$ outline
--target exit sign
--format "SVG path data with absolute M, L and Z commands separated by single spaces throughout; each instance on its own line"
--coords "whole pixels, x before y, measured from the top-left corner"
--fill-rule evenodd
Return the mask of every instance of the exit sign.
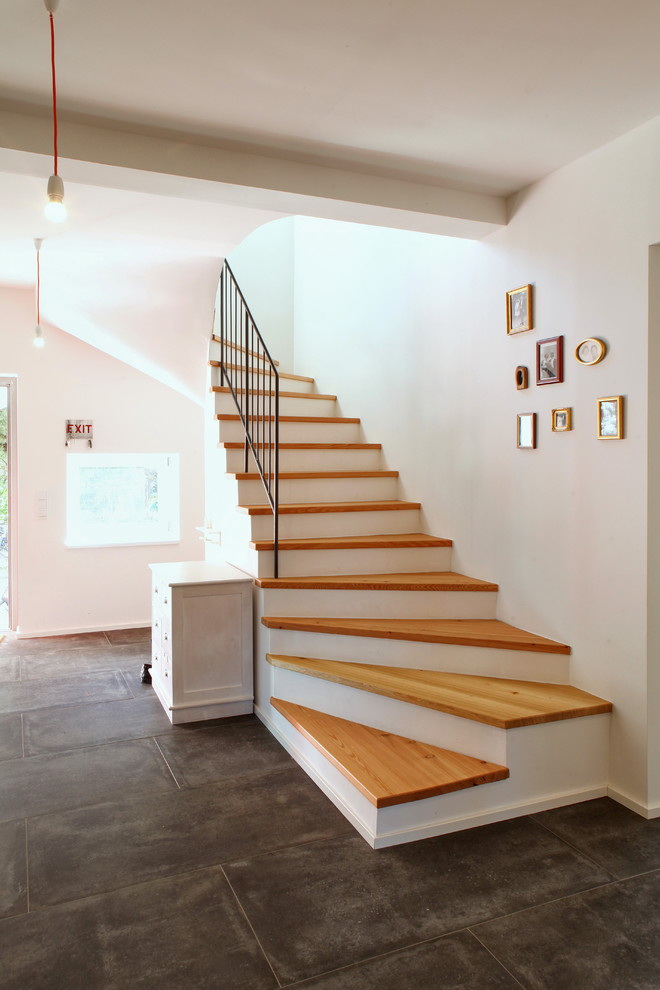
M 92 446 L 93 434 L 93 422 L 89 420 L 66 420 L 66 447 L 73 440 L 88 440 L 90 448 Z

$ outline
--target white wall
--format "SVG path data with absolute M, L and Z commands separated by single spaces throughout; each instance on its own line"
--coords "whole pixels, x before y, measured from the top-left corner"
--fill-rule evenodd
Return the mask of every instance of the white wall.
M 284 218 L 266 224 L 249 234 L 242 243 L 229 254 L 228 260 L 260 332 L 273 359 L 280 362 L 283 370 L 291 370 L 293 363 L 294 233 L 294 218 Z
M 572 682 L 614 701 L 610 779 L 613 793 L 636 806 L 660 809 L 659 755 L 655 749 L 647 760 L 647 463 L 648 247 L 660 238 L 660 120 L 656 120 L 545 179 L 517 197 L 508 227 L 477 243 L 323 221 L 295 220 L 295 371 L 316 376 L 320 390 L 339 393 L 343 415 L 361 415 L 367 439 L 384 443 L 389 466 L 401 470 L 403 495 L 423 501 L 428 532 L 455 539 L 454 569 L 500 582 L 499 618 L 572 645 Z M 515 391 L 514 368 L 526 364 L 534 381 L 536 341 L 557 335 L 565 336 L 565 383 Z M 505 329 L 505 291 L 529 282 L 535 284 L 536 330 L 507 337 Z M 625 395 L 626 440 L 598 441 L 595 434 L 597 396 Z M 579 367 L 572 354 L 578 340 L 591 335 L 605 338 L 610 353 L 595 367 Z M 539 413 L 538 450 L 518 451 L 515 445 L 516 413 Z M 565 435 L 550 432 L 551 408 L 572 406 L 575 430 Z
M 46 345 L 40 352 L 33 347 L 34 312 L 33 293 L 22 290 L 0 290 L 0 375 L 17 375 L 18 477 L 18 580 L 16 589 L 20 633 L 35 635 L 150 624 L 150 562 L 201 558 L 204 551 L 194 527 L 203 523 L 203 408 L 143 374 L 60 330 L 44 325 Z M 89 417 L 94 421 L 94 450 L 98 452 L 173 452 L 181 454 L 181 539 L 178 544 L 72 550 L 65 546 L 65 481 L 66 475 L 65 420 Z M 49 492 L 49 518 L 36 519 L 35 492 Z M 84 451 L 84 446 L 72 445 L 70 450 Z

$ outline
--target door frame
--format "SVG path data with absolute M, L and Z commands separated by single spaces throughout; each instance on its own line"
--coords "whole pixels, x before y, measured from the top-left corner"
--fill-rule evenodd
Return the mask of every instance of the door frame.
M 18 522 L 17 518 L 18 506 L 17 459 L 17 378 L 13 376 L 0 376 L 0 387 L 7 387 L 8 391 L 8 487 L 9 523 L 8 529 L 9 535 L 8 545 L 9 611 L 8 625 L 11 630 L 15 631 L 17 627 L 17 598 L 16 591 Z

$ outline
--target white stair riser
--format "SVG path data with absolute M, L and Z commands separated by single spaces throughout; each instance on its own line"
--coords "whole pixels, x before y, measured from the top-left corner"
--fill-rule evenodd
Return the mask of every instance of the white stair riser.
M 280 479 L 279 488 L 280 501 L 284 503 L 347 501 L 372 501 L 393 500 L 398 498 L 398 478 L 382 477 L 377 478 L 285 479 Z M 262 480 L 238 481 L 238 504 L 259 504 L 267 502 Z
M 348 686 L 285 669 L 274 667 L 273 693 L 275 697 L 381 730 L 507 766 L 507 742 L 510 732 L 496 727 Z
M 335 416 L 339 415 L 336 399 L 323 399 L 281 396 L 279 407 L 280 416 Z M 232 395 L 228 393 L 215 393 L 215 408 L 217 413 L 232 413 L 236 411 L 236 405 Z M 250 395 L 250 402 L 254 409 L 274 414 L 275 405 L 274 397 Z
M 325 659 L 350 661 L 431 670 L 555 683 L 570 683 L 570 657 L 556 654 L 537 653 L 529 651 L 503 650 L 474 646 L 466 646 L 353 636 L 348 636 L 280 629 L 269 629 L 269 652 Z
M 294 471 L 370 471 L 383 469 L 381 449 L 363 449 L 355 448 L 344 450 L 340 448 L 319 449 L 315 448 L 295 450 L 280 449 L 280 468 L 281 472 Z M 227 472 L 244 472 L 244 457 L 243 450 L 225 449 Z M 248 470 L 254 470 L 254 463 L 250 454 Z
M 279 515 L 280 538 L 307 538 L 322 536 L 374 535 L 392 533 L 420 532 L 420 511 L 416 509 L 399 510 L 338 512 L 308 512 Z M 251 540 L 272 539 L 272 516 L 268 515 L 251 516 Z
M 309 394 L 317 391 L 315 384 L 312 382 L 302 381 L 295 379 L 291 379 L 280 376 L 280 392 L 294 392 L 302 394 Z M 210 383 L 214 386 L 226 386 L 226 381 L 222 380 L 222 376 L 218 367 L 211 367 Z M 269 388 L 271 384 L 267 376 L 262 375 L 256 376 L 255 374 L 253 387 L 259 387 L 260 389 Z M 218 361 L 220 357 L 211 359 Z
M 348 443 L 361 441 L 360 423 L 343 422 L 337 423 L 322 422 L 280 422 L 280 443 Z M 240 420 L 218 421 L 220 441 L 242 441 L 244 437 L 243 428 Z
M 381 618 L 421 619 L 426 618 L 449 619 L 490 619 L 495 617 L 496 592 L 375 590 L 277 589 L 264 589 L 264 602 L 265 614 L 275 616 L 358 617 Z
M 279 551 L 279 573 L 281 577 L 318 575 L 376 573 L 394 573 L 450 570 L 452 547 L 422 547 L 418 548 L 394 548 L 327 550 L 295 550 Z M 273 553 L 269 551 L 251 551 L 255 558 L 250 561 L 250 572 L 261 577 L 268 577 L 273 575 Z

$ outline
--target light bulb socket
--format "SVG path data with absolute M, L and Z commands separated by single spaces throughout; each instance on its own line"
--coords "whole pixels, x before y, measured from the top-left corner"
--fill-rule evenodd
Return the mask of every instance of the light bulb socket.
M 48 179 L 47 191 L 48 201 L 62 203 L 64 196 L 64 187 L 62 179 L 59 175 L 53 174 Z
M 56 11 L 59 1 L 60 0 L 44 0 L 44 4 L 46 9 L 49 13 L 53 13 Z
M 34 334 L 33 340 L 34 346 L 40 348 L 45 345 L 45 341 L 43 336 L 43 332 L 40 324 L 36 324 Z

